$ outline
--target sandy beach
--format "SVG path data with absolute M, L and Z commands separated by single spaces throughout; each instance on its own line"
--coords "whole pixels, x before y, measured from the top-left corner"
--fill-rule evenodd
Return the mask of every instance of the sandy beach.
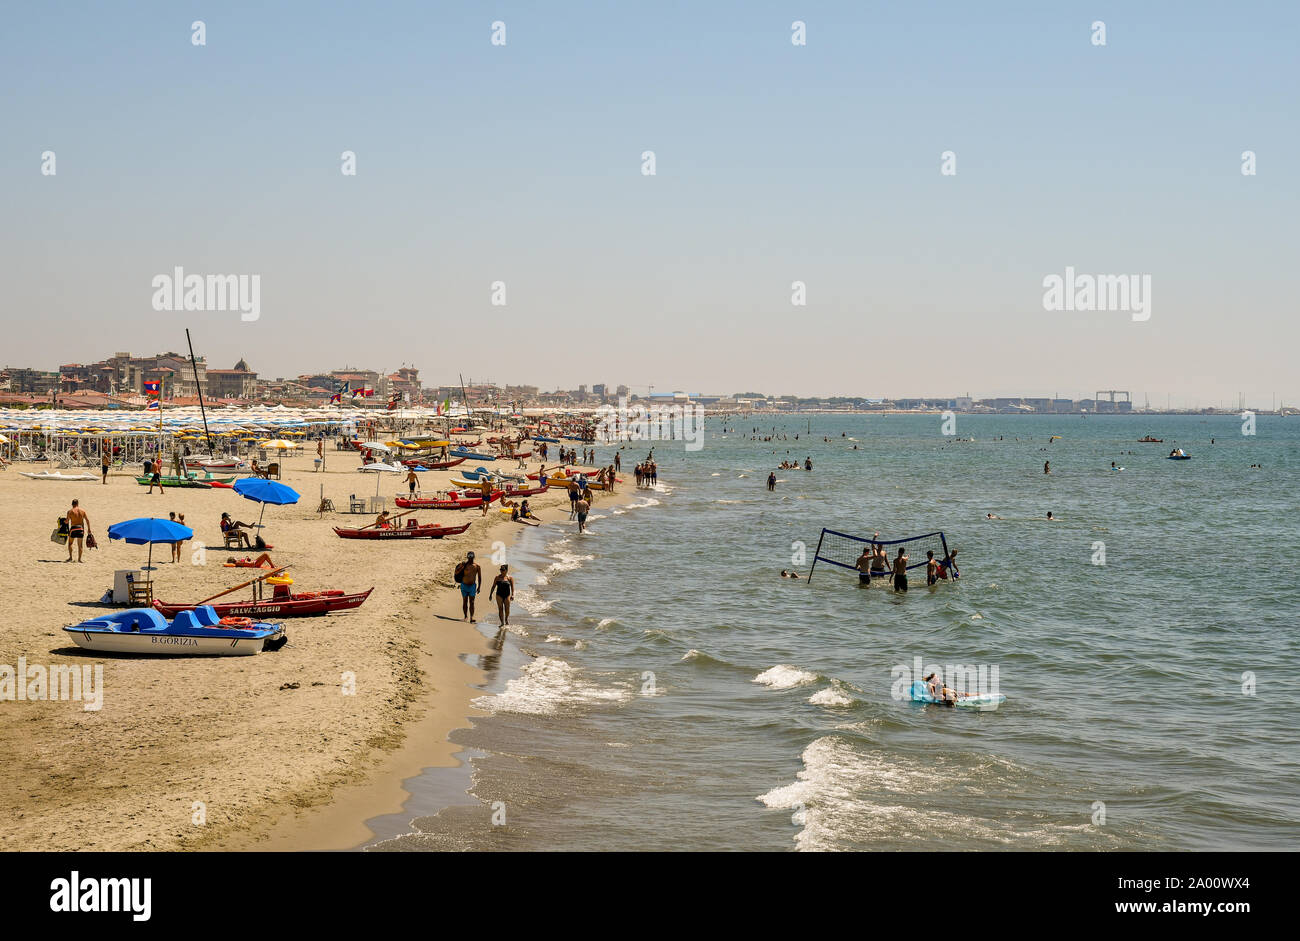
M 253 577 L 249 570 L 221 566 L 247 551 L 220 549 L 219 514 L 255 522 L 259 506 L 228 490 L 175 489 L 149 495 L 128 470 L 111 474 L 107 483 L 33 481 L 18 472 L 46 467 L 19 464 L 0 474 L 0 498 L 8 513 L 0 544 L 24 575 L 1 586 L 0 664 L 103 664 L 103 708 L 92 712 L 76 701 L 4 701 L 0 711 L 0 848 L 19 850 L 339 849 L 355 846 L 367 837 L 364 819 L 401 808 L 401 781 L 424 768 L 453 762 L 448 733 L 468 721 L 478 673 L 460 655 L 485 651 L 490 641 L 460 617 L 460 596 L 451 584 L 454 563 L 474 549 L 490 583 L 492 543 L 510 543 L 522 527 L 498 512 L 419 510 L 420 521 L 472 523 L 466 534 L 436 540 L 370 542 L 339 539 L 331 526 L 364 526 L 374 516 L 316 512 L 321 493 L 346 512 L 349 494 L 374 495 L 375 478 L 357 472 L 359 455 L 327 450 L 325 472 L 314 472 L 310 455 L 286 459 L 283 481 L 303 495 L 297 505 L 267 508 L 264 533 L 276 565 L 289 565 L 295 591 L 375 589 L 363 608 L 321 617 L 284 619 L 290 643 L 279 651 L 238 658 L 145 658 L 90 654 L 74 646 L 59 629 L 107 610 L 98 600 L 112 585 L 114 569 L 139 569 L 149 549 L 107 539 L 109 524 L 141 516 L 183 513 L 196 534 L 175 564 L 167 546 L 154 546 L 155 596 L 169 602 L 194 602 Z M 100 546 L 72 564 L 48 535 L 73 498 L 80 499 Z M 547 526 L 572 528 L 564 492 L 555 489 L 531 500 Z M 424 491 L 441 490 L 458 471 L 422 474 Z M 406 488 L 398 475 L 381 475 L 380 492 L 389 499 Z M 636 493 L 630 480 L 614 495 L 596 494 L 597 507 Z M 479 617 L 494 624 L 496 616 L 482 598 Z M 230 600 L 251 597 L 245 588 Z

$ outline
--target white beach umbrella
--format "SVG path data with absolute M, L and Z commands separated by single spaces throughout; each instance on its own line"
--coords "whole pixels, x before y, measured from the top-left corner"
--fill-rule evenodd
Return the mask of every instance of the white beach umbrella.
M 363 465 L 358 469 L 362 472 L 374 473 L 376 476 L 376 496 L 379 496 L 380 478 L 381 473 L 403 473 L 408 469 L 400 464 L 388 464 L 379 462 Z

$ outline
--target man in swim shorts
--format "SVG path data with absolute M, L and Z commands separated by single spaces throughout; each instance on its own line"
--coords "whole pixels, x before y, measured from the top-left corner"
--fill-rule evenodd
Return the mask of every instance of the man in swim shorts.
M 578 530 L 581 533 L 586 531 L 585 528 L 590 506 L 589 502 L 585 499 L 579 498 L 574 505 L 575 511 L 577 516 Z
M 869 587 L 870 581 L 870 567 L 873 557 L 872 547 L 868 546 L 863 549 L 862 553 L 855 563 L 855 567 L 858 571 L 859 575 L 859 584 L 864 587 Z
M 874 553 L 872 558 L 871 571 L 872 577 L 885 577 L 889 569 L 889 561 L 887 552 L 882 544 L 876 543 Z M 878 532 L 874 535 L 878 537 Z
M 482 576 L 481 567 L 474 562 L 475 552 L 469 551 L 465 560 L 456 567 L 455 574 L 462 596 L 462 606 L 463 616 L 472 623 L 475 619 L 474 614 L 475 597 L 481 586 Z
M 939 578 L 938 573 L 941 564 L 935 559 L 933 550 L 927 550 L 927 585 L 930 586 L 936 584 Z
M 77 562 L 83 562 L 82 553 L 84 545 L 84 540 L 88 527 L 88 514 L 79 507 L 79 501 L 74 499 L 66 516 L 68 528 L 68 555 L 67 562 L 71 562 L 74 541 L 77 548 Z
M 900 547 L 893 564 L 893 583 L 895 592 L 906 592 L 908 589 L 908 581 L 906 573 L 908 558 L 904 553 L 904 549 Z

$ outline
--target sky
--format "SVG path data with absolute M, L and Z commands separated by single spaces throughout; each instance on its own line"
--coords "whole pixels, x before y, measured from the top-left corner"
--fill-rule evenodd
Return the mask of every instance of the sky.
M 1138 405 L 1300 404 L 1296 278 L 1300 3 L 706 2 L 686 3 L 9 3 L 0 13 L 0 258 L 0 364 L 51 369 L 123 352 L 183 351 L 186 326 L 211 367 L 231 367 L 241 356 L 264 377 L 338 368 L 418 366 L 426 386 L 468 378 L 563 389 L 603 382 L 643 391 L 889 396 L 1090 396 L 1098 389 L 1129 389 Z M 189 274 L 260 276 L 260 317 L 248 323 L 233 310 L 155 311 L 153 278 L 179 267 Z M 1150 276 L 1149 320 L 1125 310 L 1045 310 L 1045 277 L 1078 274 Z M 806 23 L 806 45 L 791 43 L 793 22 Z M 356 175 L 341 173 L 343 151 L 355 153 Z M 1243 151 L 1255 153 L 1256 174 L 1242 175 Z M 193 21 L 204 23 L 206 45 L 193 45 Z M 494 282 L 505 284 L 505 306 L 493 305 Z M 944 152 L 955 154 L 955 174 L 941 173 Z M 806 304 L 792 304 L 794 282 L 804 283 Z M 643 174 L 643 152 L 654 151 L 654 175 Z M 492 44 L 496 21 L 505 23 L 505 45 Z

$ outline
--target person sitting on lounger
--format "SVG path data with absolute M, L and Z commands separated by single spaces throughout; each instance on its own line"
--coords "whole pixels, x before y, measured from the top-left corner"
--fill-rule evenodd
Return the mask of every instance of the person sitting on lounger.
M 221 516 L 220 526 L 224 537 L 228 539 L 235 538 L 243 548 L 250 548 L 251 544 L 247 533 L 241 530 L 252 528 L 249 524 L 239 521 L 232 520 L 229 513 L 223 512 Z

